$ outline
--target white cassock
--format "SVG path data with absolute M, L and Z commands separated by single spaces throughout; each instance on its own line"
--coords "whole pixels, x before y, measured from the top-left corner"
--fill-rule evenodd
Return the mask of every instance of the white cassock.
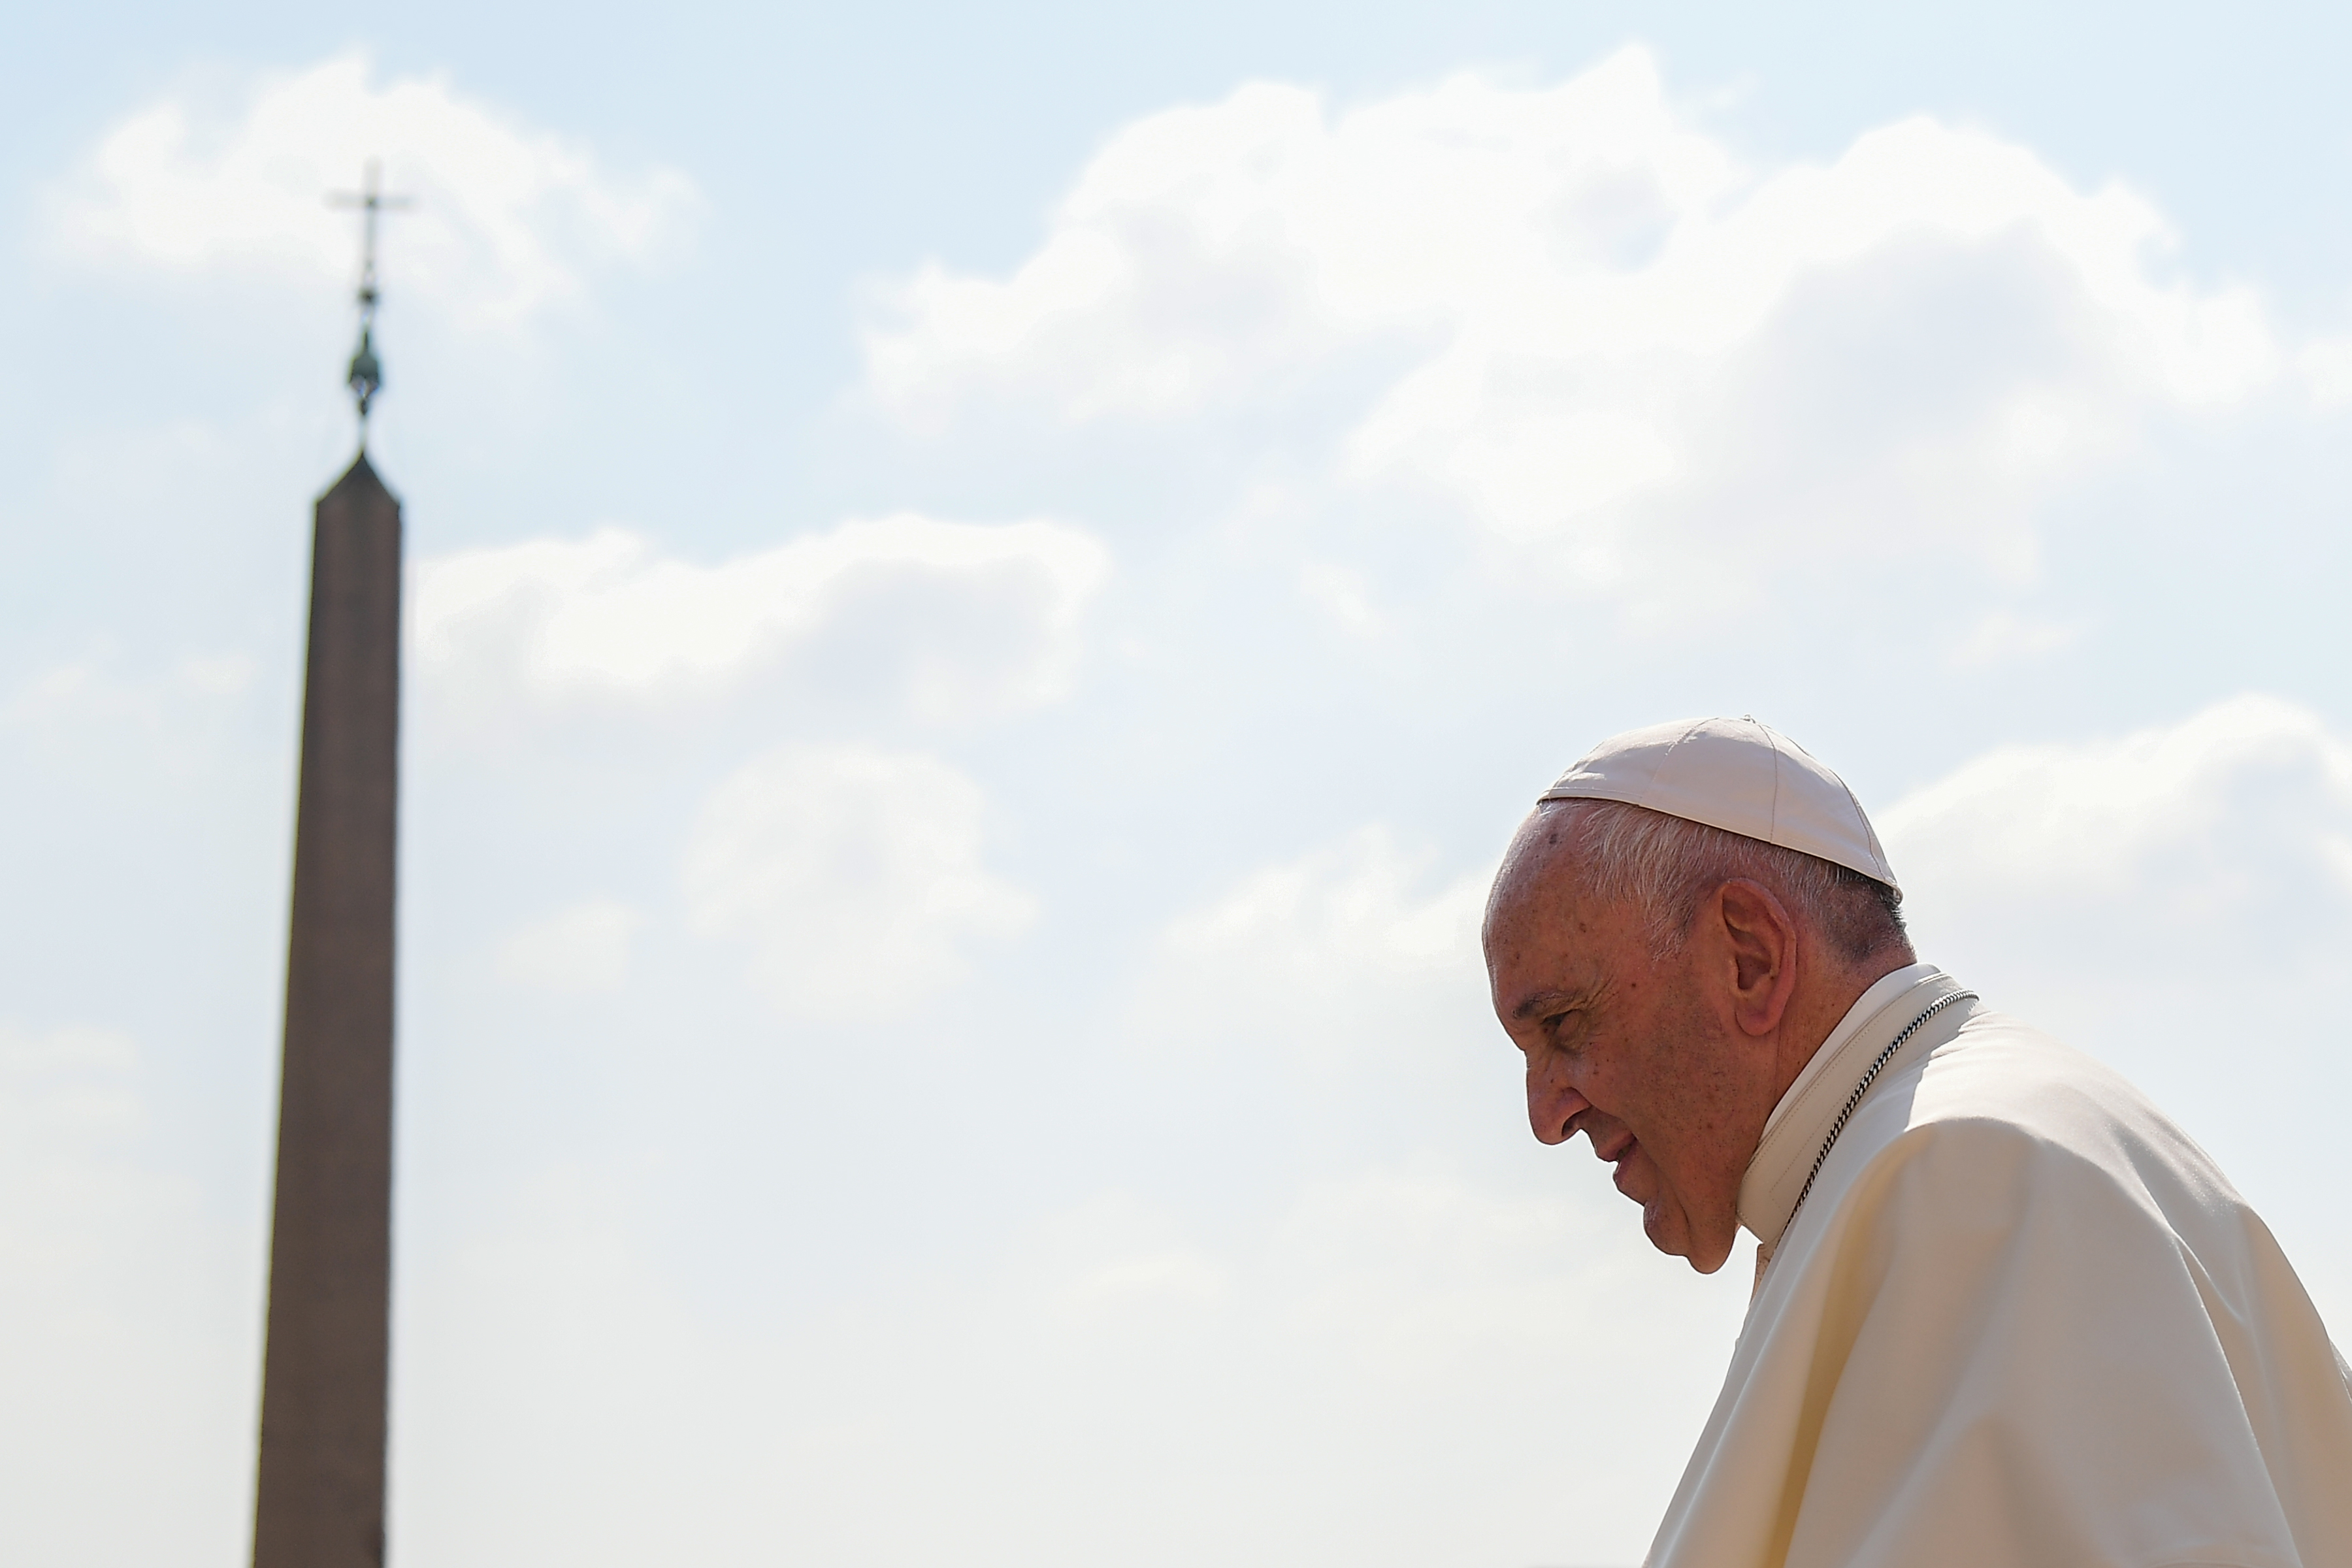
M 1775 1110 L 1740 1192 L 1740 1214 L 1766 1258 L 1725 1386 L 1652 1548 L 1650 1568 L 2352 1568 L 2352 1376 L 2273 1237 L 2200 1148 L 2115 1072 L 1978 1002 L 1942 971 L 1919 963 L 1885 977 L 1862 997 Z M 1939 1001 L 1895 1048 L 1838 1127 L 1873 1062 Z

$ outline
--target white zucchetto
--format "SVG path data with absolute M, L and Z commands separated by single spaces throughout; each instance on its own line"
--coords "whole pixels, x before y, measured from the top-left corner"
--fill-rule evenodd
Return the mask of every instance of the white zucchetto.
M 1899 887 L 1873 827 L 1853 793 L 1838 776 L 1786 737 L 1753 718 L 1684 720 L 1630 731 L 1601 742 L 1561 775 L 1538 800 L 1603 799 L 1641 806 L 1813 856 Z

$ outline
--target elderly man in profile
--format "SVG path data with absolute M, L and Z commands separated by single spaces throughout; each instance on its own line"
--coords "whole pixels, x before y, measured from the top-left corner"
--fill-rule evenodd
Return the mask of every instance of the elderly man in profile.
M 1859 804 L 1834 773 L 1755 721 L 1706 720 L 1636 731 L 1604 742 L 1547 791 L 1511 844 L 1489 900 L 1485 946 L 1497 1016 L 1523 1054 L 1532 1128 L 1546 1144 L 1584 1133 L 1659 1249 L 1713 1273 L 1746 1227 L 1758 1240 L 1756 1287 L 1725 1385 L 1653 1545 L 1649 1568 L 2067 1565 L 2352 1568 L 2352 1376 L 2276 1242 L 2202 1150 L 2116 1074 L 1999 1012 L 1912 952 L 1895 876 Z

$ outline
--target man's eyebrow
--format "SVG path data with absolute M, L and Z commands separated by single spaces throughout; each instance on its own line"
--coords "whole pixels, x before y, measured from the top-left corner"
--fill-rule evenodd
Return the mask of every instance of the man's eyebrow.
M 1556 1008 L 1571 1008 L 1584 1005 L 1588 999 L 1585 992 L 1548 990 L 1533 994 L 1524 999 L 1513 1009 L 1511 1016 L 1514 1021 L 1524 1021 L 1542 1012 Z

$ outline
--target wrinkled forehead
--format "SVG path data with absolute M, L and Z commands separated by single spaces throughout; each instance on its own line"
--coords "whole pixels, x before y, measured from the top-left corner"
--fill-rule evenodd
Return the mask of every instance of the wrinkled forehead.
M 1530 922 L 1573 917 L 1585 923 L 1612 925 L 1632 913 L 1593 896 L 1583 865 L 1582 802 L 1549 802 L 1539 805 L 1520 825 L 1507 848 L 1487 900 L 1484 927 L 1491 961 L 1495 940 Z
M 1482 943 L 1493 1005 L 1507 1029 L 1551 999 L 1568 996 L 1591 998 L 1638 976 L 1650 957 L 1642 921 L 1634 911 L 1621 903 L 1601 898 L 1587 885 L 1575 810 L 1545 808 L 1530 817 L 1515 837 L 1489 896 Z

